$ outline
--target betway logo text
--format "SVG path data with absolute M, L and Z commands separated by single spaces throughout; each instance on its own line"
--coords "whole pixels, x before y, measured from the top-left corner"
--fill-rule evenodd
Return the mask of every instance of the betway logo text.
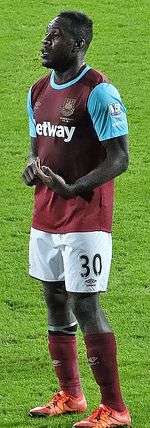
M 42 135 L 46 136 L 53 137 L 63 138 L 64 142 L 70 142 L 73 136 L 75 129 L 73 126 L 69 128 L 68 126 L 58 125 L 54 125 L 49 122 L 45 121 L 41 124 L 42 123 L 37 123 L 36 126 L 36 133 L 41 136 Z

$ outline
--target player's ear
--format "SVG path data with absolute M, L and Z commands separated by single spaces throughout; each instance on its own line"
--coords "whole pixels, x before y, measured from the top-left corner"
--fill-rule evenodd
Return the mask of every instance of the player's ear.
M 79 39 L 78 41 L 77 39 L 74 45 L 73 51 L 74 49 L 74 51 L 81 50 L 84 48 L 85 44 L 85 39 Z

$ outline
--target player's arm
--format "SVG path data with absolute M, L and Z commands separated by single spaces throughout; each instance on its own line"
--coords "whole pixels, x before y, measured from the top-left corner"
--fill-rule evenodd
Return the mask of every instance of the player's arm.
M 104 162 L 100 164 L 97 168 L 85 176 L 76 181 L 75 185 L 76 187 L 76 195 L 79 192 L 91 190 L 120 175 L 127 169 L 129 160 L 127 136 L 128 132 L 128 127 L 126 115 L 126 110 L 123 104 L 120 96 L 116 88 L 112 85 L 108 83 L 104 83 L 96 86 L 90 95 L 87 106 L 95 131 L 100 142 L 105 147 L 106 155 Z
M 118 176 L 127 170 L 128 166 L 129 159 L 128 150 L 127 135 L 123 136 L 120 136 L 110 140 L 105 141 L 106 157 L 103 163 L 102 163 L 95 169 L 86 175 L 77 180 L 74 185 L 76 195 L 81 194 L 84 192 L 92 190 L 97 187 Z
M 37 140 L 35 122 L 33 114 L 31 98 L 31 89 L 30 89 L 28 94 L 27 101 L 27 107 L 29 123 L 29 132 L 31 140 L 29 150 L 29 152 L 27 164 L 23 172 L 22 177 L 26 185 L 31 186 L 35 185 L 37 180 L 36 173 L 35 165 L 35 161 L 37 157 Z

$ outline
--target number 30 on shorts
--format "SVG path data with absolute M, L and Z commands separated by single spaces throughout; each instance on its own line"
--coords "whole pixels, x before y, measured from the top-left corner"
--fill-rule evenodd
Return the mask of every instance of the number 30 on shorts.
M 102 266 L 102 262 L 100 254 L 96 253 L 93 258 L 92 261 L 92 263 L 91 264 L 88 256 L 84 254 L 80 256 L 81 266 L 82 270 L 81 275 L 83 277 L 88 277 L 91 272 L 91 268 L 92 270 L 96 276 L 100 275 L 101 274 Z M 92 269 L 89 265 L 89 262 L 92 267 Z

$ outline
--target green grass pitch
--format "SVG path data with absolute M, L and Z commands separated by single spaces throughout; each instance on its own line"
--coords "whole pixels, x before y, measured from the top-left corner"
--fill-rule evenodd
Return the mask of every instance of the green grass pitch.
M 94 0 L 64 1 L 6 0 L 1 3 L 0 11 L 1 63 L 1 139 L 0 232 L 1 258 L 0 263 L 0 281 L 1 285 L 0 302 L 0 428 L 23 428 L 27 427 L 48 428 L 70 428 L 73 422 L 80 419 L 79 415 L 66 416 L 53 419 L 34 420 L 27 418 L 27 412 L 31 407 L 45 402 L 56 389 L 57 385 L 48 357 L 47 346 L 47 316 L 41 290 L 37 282 L 28 278 L 27 267 L 28 242 L 32 207 L 32 189 L 24 187 L 21 180 L 21 172 L 25 166 L 28 143 L 28 135 L 26 109 L 26 96 L 29 86 L 46 71 L 41 67 L 38 54 L 48 21 L 63 9 L 78 9 L 87 13 L 93 18 L 95 30 L 94 39 L 87 56 L 87 62 L 95 68 L 102 69 L 119 89 L 127 107 L 130 129 L 130 142 L 131 160 L 128 172 L 116 180 L 116 188 L 117 198 L 115 207 L 113 235 L 114 246 L 113 261 L 109 285 L 109 293 L 102 298 L 102 303 L 118 337 L 118 355 L 123 393 L 127 404 L 132 411 L 134 428 L 150 428 L 148 377 L 148 366 L 150 358 L 149 307 L 150 299 L 150 285 L 149 280 L 150 268 L 148 248 L 149 240 L 148 236 L 149 230 L 148 216 L 149 212 L 149 187 L 148 180 L 150 157 L 149 135 L 150 99 L 149 57 L 150 45 L 149 23 L 150 15 L 149 0 Z M 79 332 L 79 356 L 82 382 L 88 401 L 88 413 L 99 404 L 99 392 L 86 361 L 86 355 L 81 336 Z

